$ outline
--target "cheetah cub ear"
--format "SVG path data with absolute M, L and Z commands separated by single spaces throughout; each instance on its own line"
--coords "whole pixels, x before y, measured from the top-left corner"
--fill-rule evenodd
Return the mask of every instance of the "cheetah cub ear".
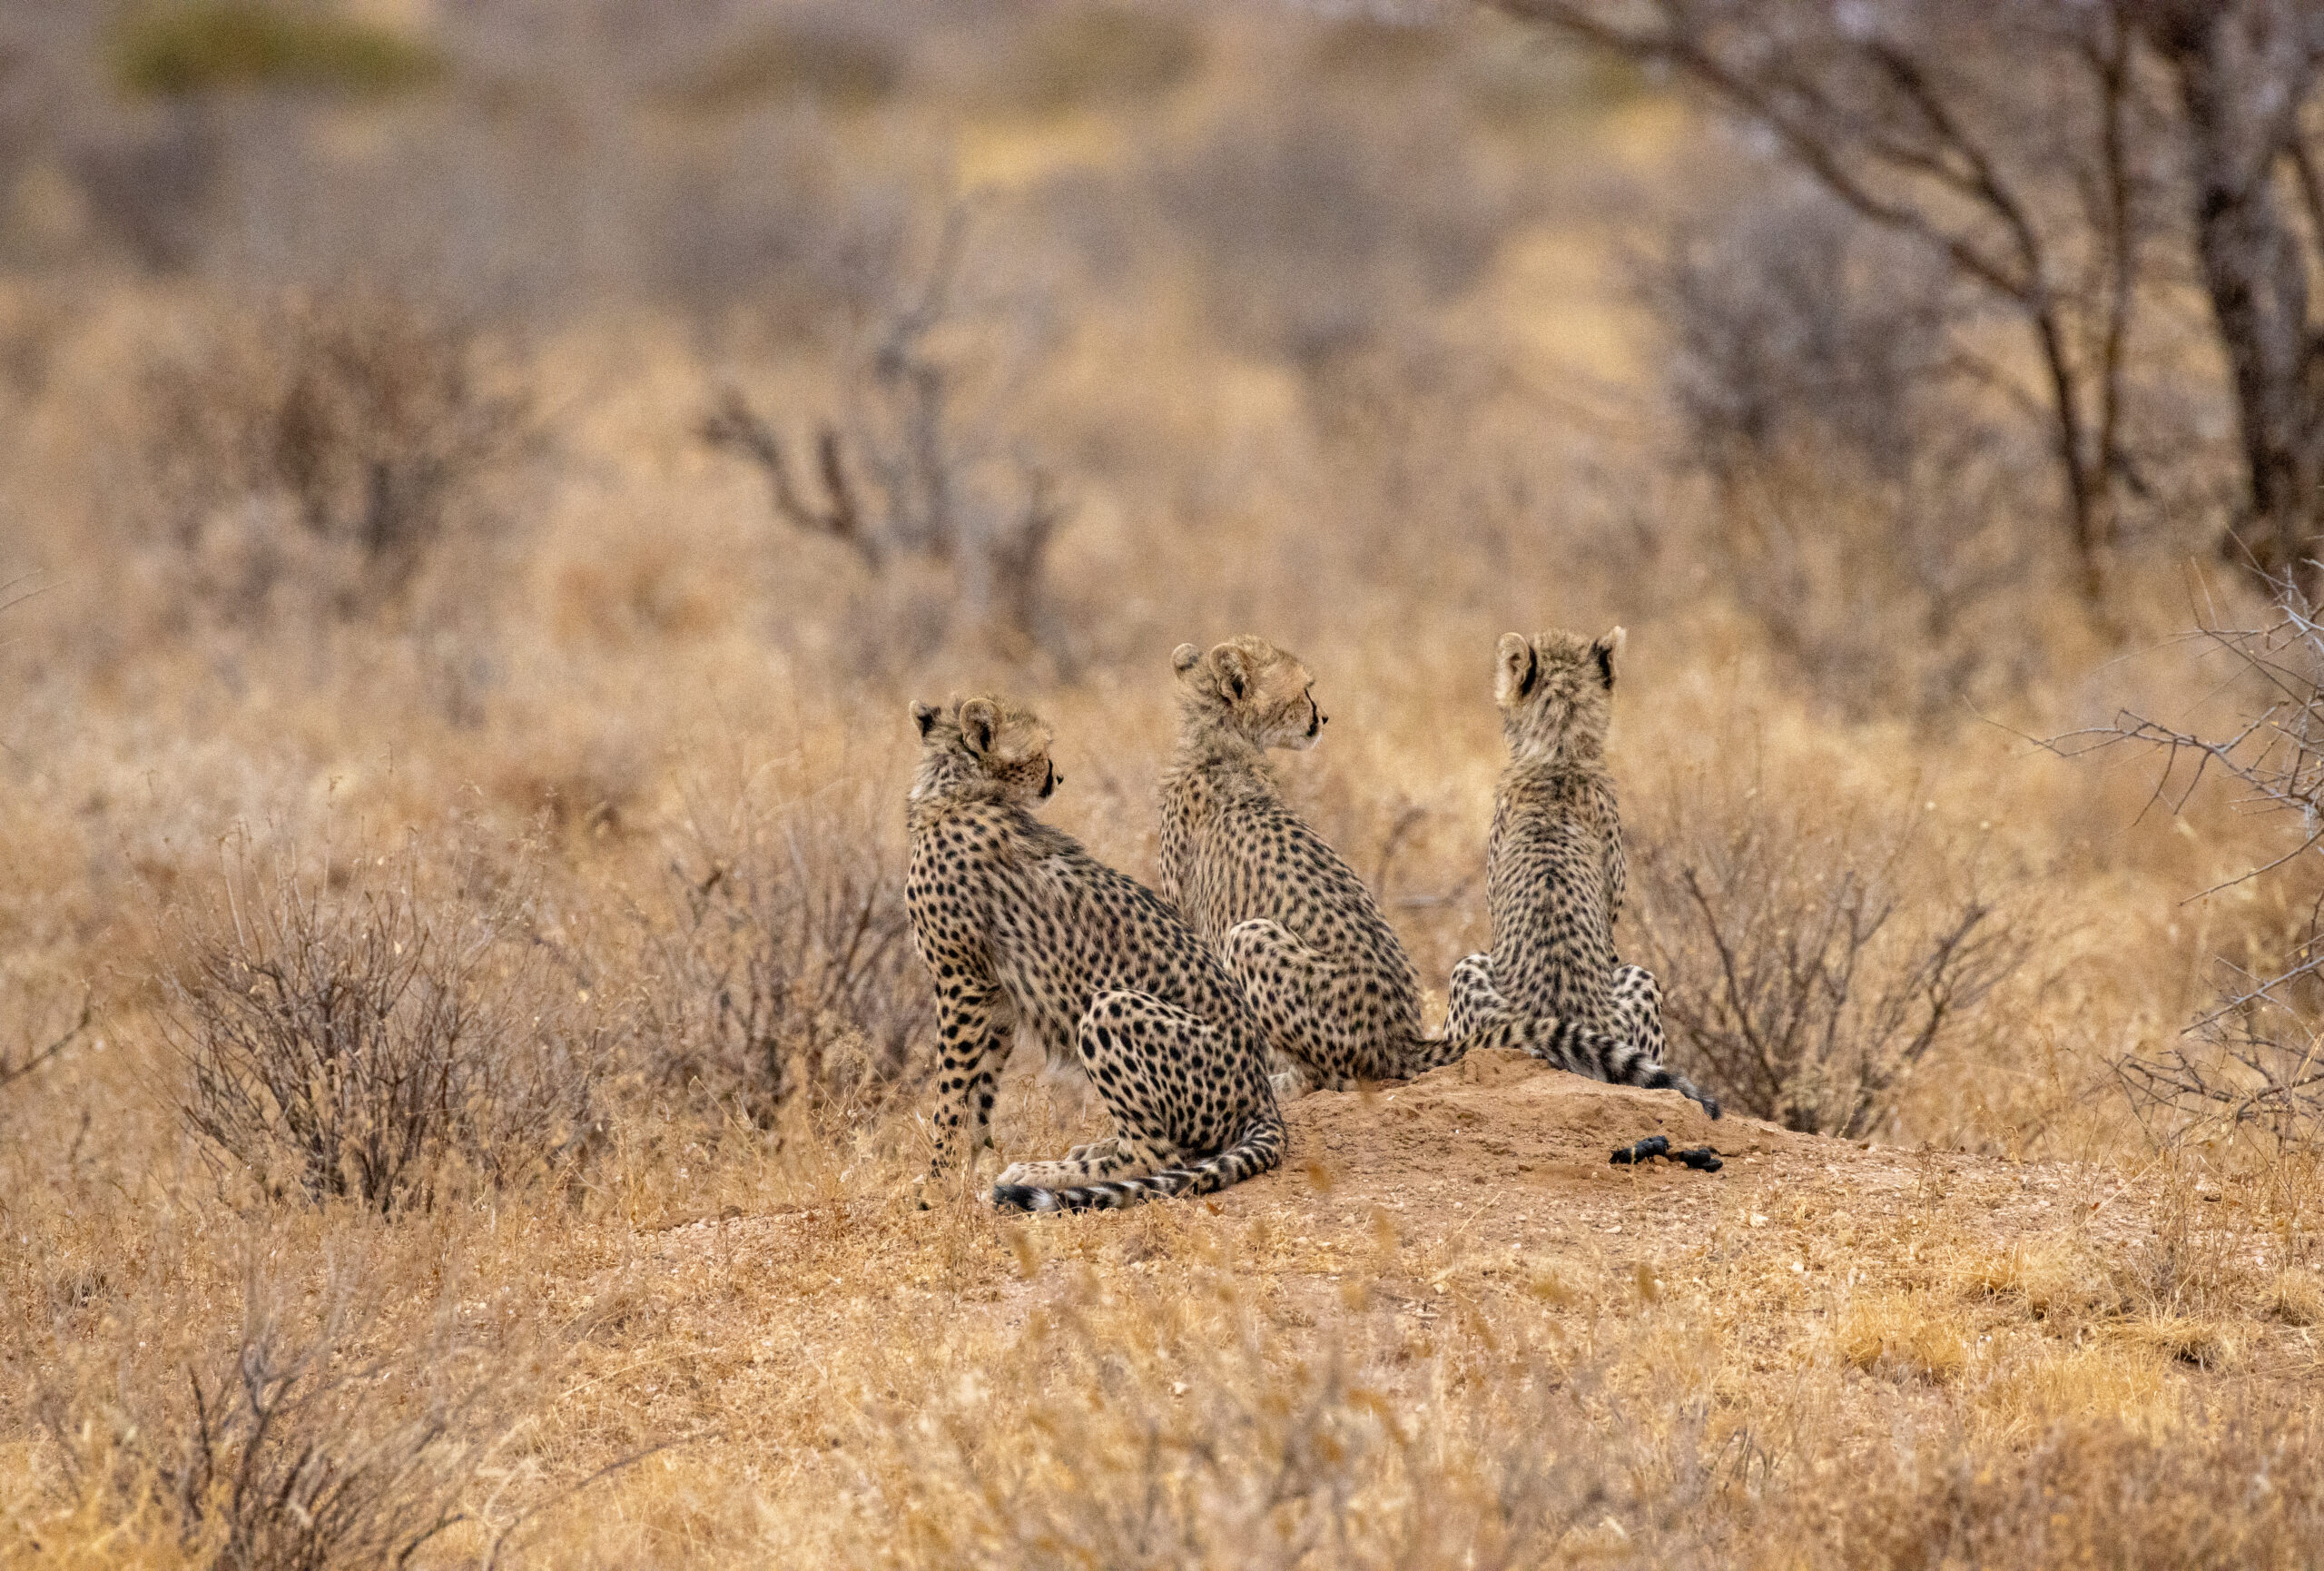
M 1201 659 L 1201 653 L 1197 646 L 1190 642 L 1181 644 L 1175 648 L 1171 657 L 1174 671 L 1183 681 Z
M 1210 663 L 1217 677 L 1220 693 L 1231 701 L 1239 701 L 1245 697 L 1248 684 L 1248 671 L 1244 652 L 1231 643 L 1221 643 L 1211 651 Z
M 1521 701 L 1530 694 L 1539 678 L 1538 656 L 1531 641 L 1522 635 L 1511 631 L 1502 635 L 1498 644 L 1495 690 L 1496 700 L 1503 708 Z
M 997 707 L 987 698 L 973 698 L 962 704 L 960 712 L 960 723 L 962 734 L 971 751 L 982 756 L 990 749 L 999 721 Z
M 911 712 L 918 733 L 923 739 L 927 736 L 940 712 L 937 706 L 922 702 L 914 702 L 911 706 Z
M 1592 647 L 1603 687 L 1610 691 L 1614 685 L 1617 664 L 1626 644 L 1627 635 L 1624 627 L 1617 626 L 1595 642 Z

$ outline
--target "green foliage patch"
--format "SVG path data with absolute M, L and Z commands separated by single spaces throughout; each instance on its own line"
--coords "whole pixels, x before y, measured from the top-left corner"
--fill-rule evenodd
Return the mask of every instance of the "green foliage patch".
M 238 89 L 290 87 L 362 95 L 386 94 L 418 88 L 442 76 L 448 65 L 441 54 L 426 43 L 373 25 L 237 0 L 194 0 L 137 10 L 115 28 L 110 49 L 113 75 L 124 93 L 140 97 L 177 97 Z

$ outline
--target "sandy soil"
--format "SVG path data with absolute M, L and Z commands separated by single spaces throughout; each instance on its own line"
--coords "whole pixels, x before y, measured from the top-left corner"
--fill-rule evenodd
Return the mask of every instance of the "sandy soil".
M 1954 1261 L 2037 1237 L 2117 1250 L 2149 1226 L 2118 1181 L 2093 1168 L 1861 1146 L 1731 1115 L 1715 1123 L 1679 1095 L 1601 1085 L 1505 1052 L 1486 1052 L 1403 1085 L 1309 1096 L 1289 1106 L 1292 1157 L 1281 1171 L 1204 1200 L 1078 1216 L 1002 1217 L 971 1196 L 925 1213 L 887 1193 L 611 1231 L 576 1253 L 571 1312 L 599 1322 L 609 1313 L 655 1327 L 655 1378 L 607 1359 L 606 1376 L 631 1388 L 637 1433 L 789 1431 L 818 1412 L 843 1411 L 881 1378 L 861 1352 L 867 1339 L 897 1348 L 969 1327 L 1005 1337 L 1044 1301 L 1126 1281 L 1167 1290 L 1173 1275 L 1225 1262 L 1285 1329 L 1329 1323 L 1353 1285 L 1414 1325 L 1506 1295 L 1572 1303 L 1584 1318 L 1616 1301 L 1691 1300 L 1749 1368 L 1777 1368 L 1803 1356 L 1856 1290 L 1935 1280 L 1937 1250 Z M 1724 1170 L 1707 1174 L 1665 1161 L 1618 1168 L 1610 1151 L 1654 1133 L 1723 1153 Z M 1022 1124 L 1022 1101 L 1056 1093 L 1019 1062 L 1003 1081 L 1003 1111 Z M 1087 1132 L 1047 1133 L 1059 1147 Z

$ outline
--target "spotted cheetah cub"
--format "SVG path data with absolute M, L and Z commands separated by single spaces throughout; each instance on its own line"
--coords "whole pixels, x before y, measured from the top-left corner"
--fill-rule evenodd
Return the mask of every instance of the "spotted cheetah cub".
M 1181 717 L 1175 759 L 1160 781 L 1160 888 L 1205 939 L 1218 946 L 1280 1055 L 1275 1083 L 1279 1092 L 1295 1095 L 1313 1082 L 1338 1090 L 1354 1080 L 1406 1078 L 1461 1056 L 1461 1047 L 1429 1039 L 1422 1025 L 1419 974 L 1365 884 L 1327 842 L 1280 799 L 1266 753 L 1271 747 L 1302 751 L 1315 745 L 1326 720 L 1312 696 L 1313 677 L 1298 658 L 1258 637 L 1243 635 L 1204 654 L 1189 643 L 1174 651 Z
M 1049 727 L 1033 714 L 992 696 L 912 708 L 922 747 L 906 815 L 911 849 L 906 896 L 916 947 L 936 985 L 941 1058 L 933 1177 L 968 1161 L 984 1143 L 995 1082 L 1021 1021 L 1052 1057 L 1078 1060 L 1113 1118 L 1114 1133 L 1055 1161 L 1015 1164 L 1000 1175 L 992 1198 L 1003 1209 L 1050 1210 L 1118 1207 L 1172 1195 L 1208 1193 L 1279 1165 L 1285 1131 L 1265 1072 L 1265 1037 L 1257 1020 L 1216 955 L 1155 893 L 1096 861 L 1074 838 L 1035 819 L 1029 808 L 1056 789 Z
M 1494 938 L 1491 953 L 1468 955 L 1453 971 L 1449 1031 L 1477 1032 L 1497 1019 L 1550 1014 L 1587 1026 L 1591 1044 L 1611 1042 L 1611 1051 L 1575 1053 L 1564 1066 L 1606 1082 L 1678 1090 L 1718 1118 L 1718 1102 L 1662 1065 L 1659 990 L 1649 972 L 1616 963 L 1611 933 L 1625 893 L 1626 871 L 1615 792 L 1603 759 L 1617 662 L 1627 635 L 1618 627 L 1596 641 L 1556 630 L 1531 638 L 1511 632 L 1500 640 L 1495 690 L 1512 754 L 1498 790 L 1488 849 L 1488 902 Z

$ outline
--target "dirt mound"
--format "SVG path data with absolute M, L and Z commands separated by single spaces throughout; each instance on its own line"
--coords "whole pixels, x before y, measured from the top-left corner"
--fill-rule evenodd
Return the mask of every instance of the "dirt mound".
M 1283 1171 L 1226 1191 L 1209 1202 L 1229 1212 L 1272 1213 L 1303 1234 L 1356 1227 L 1378 1210 L 1416 1220 L 1433 1211 L 1455 1220 L 1467 1245 L 1541 1245 L 1558 1236 L 1697 1227 L 1708 1213 L 1774 1184 L 1827 1178 L 1832 1167 L 1861 1161 L 1867 1154 L 1845 1142 L 1795 1135 L 1764 1121 L 1730 1115 L 1716 1122 L 1677 1092 L 1652 1092 L 1597 1082 L 1508 1050 L 1485 1050 L 1409 1082 L 1345 1092 L 1319 1092 L 1285 1105 L 1291 1148 Z M 1634 1166 L 1614 1165 L 1611 1151 L 1652 1135 L 1664 1135 L 1673 1150 L 1709 1145 L 1725 1160 L 1722 1171 L 1709 1174 L 1662 1160 Z
M 1611 1150 L 1659 1133 L 1675 1149 L 1709 1145 L 1728 1156 L 1759 1151 L 1771 1141 L 1795 1138 L 1754 1121 L 1730 1118 L 1714 1123 L 1695 1103 L 1673 1092 L 1648 1092 L 1609 1085 L 1559 1071 L 1513 1050 L 1490 1048 L 1403 1085 L 1358 1092 L 1314 1093 L 1288 1106 L 1295 1168 L 1320 1162 L 1339 1171 L 1464 1179 L 1489 1171 L 1581 1177 L 1568 1170 L 1609 1168 Z

